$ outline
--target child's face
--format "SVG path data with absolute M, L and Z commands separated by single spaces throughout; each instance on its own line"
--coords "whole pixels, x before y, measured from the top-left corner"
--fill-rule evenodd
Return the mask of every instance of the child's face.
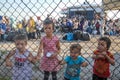
M 98 45 L 97 49 L 101 52 L 103 52 L 107 50 L 107 45 L 105 41 L 101 40 L 98 41 Z
M 44 25 L 44 30 L 47 36 L 48 35 L 49 35 L 53 33 L 53 24 L 48 24 Z
M 23 52 L 26 48 L 27 42 L 24 40 L 16 40 L 15 43 L 17 49 L 21 52 Z
M 70 53 L 70 57 L 71 55 L 72 59 L 76 60 L 74 59 L 78 59 L 76 58 L 78 57 L 80 53 L 77 49 L 73 49 Z

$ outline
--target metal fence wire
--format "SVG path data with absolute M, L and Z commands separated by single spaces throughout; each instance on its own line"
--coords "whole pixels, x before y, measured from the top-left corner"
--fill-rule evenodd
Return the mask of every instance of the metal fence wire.
M 82 47 L 81 54 L 85 59 L 87 61 L 88 65 L 87 67 L 82 67 L 81 70 L 80 76 L 81 80 L 92 80 L 92 72 L 94 59 L 93 61 L 92 57 L 93 51 L 97 49 L 98 41 L 99 38 L 105 36 L 109 37 L 112 43 L 111 44 L 109 51 L 114 54 L 115 62 L 115 66 L 110 66 L 110 70 L 111 74 L 108 80 L 120 80 L 120 0 L 0 0 L 0 80 L 11 80 L 13 75 L 12 74 L 12 69 L 15 67 L 7 67 L 5 64 L 5 59 L 6 55 L 8 55 L 10 51 L 14 49 L 15 46 L 14 41 L 14 36 L 21 33 L 27 35 L 28 39 L 27 43 L 28 41 L 27 47 L 31 53 L 35 56 L 37 55 L 39 44 L 41 40 L 41 38 L 46 35 L 45 34 L 43 28 L 43 24 L 44 20 L 49 19 L 53 21 L 54 25 L 54 35 L 55 35 L 59 38 L 60 42 L 60 46 L 61 50 L 59 54 L 62 59 L 69 55 L 70 51 L 69 49 L 72 44 L 80 44 Z M 42 63 L 37 62 L 33 64 L 32 63 L 32 80 L 39 80 L 43 80 L 44 74 L 43 70 L 40 69 L 39 66 Z M 57 72 L 57 76 L 58 80 L 64 80 L 64 73 L 66 65 L 62 65 L 61 69 Z M 14 57 L 11 57 L 9 61 L 14 62 Z M 24 76 L 28 75 L 23 72 L 19 73 L 24 75 L 22 76 Z M 48 80 L 52 80 L 52 76 L 50 76 Z M 21 80 L 31 80 L 31 79 L 19 79 Z

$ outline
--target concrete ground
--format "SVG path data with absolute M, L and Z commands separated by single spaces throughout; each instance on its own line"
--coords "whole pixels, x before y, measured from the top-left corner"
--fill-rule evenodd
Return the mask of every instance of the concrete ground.
M 91 40 L 89 41 L 68 41 L 60 40 L 61 47 L 61 51 L 60 56 L 65 57 L 67 54 L 68 56 L 69 50 L 69 46 L 74 43 L 82 44 L 80 45 L 84 48 L 82 48 L 82 54 L 86 59 L 89 64 L 86 68 L 81 68 L 81 72 L 80 77 L 81 75 L 81 80 L 92 80 L 92 69 L 93 61 L 91 57 L 92 53 L 96 48 L 97 44 L 97 39 L 99 38 L 98 34 L 97 36 L 91 36 Z M 112 74 L 108 80 L 120 80 L 120 38 L 116 36 L 109 36 L 109 38 L 110 38 L 112 42 L 110 50 L 113 54 L 114 53 L 116 63 L 115 66 L 112 66 L 110 67 L 111 71 Z M 3 80 L 1 77 L 7 77 L 11 76 L 11 72 L 10 68 L 6 67 L 4 64 L 4 63 L 2 65 L 2 62 L 4 62 L 5 57 L 7 55 L 2 55 L 4 54 L 0 53 L 0 80 Z M 29 49 L 33 54 L 34 55 L 36 55 L 38 48 L 40 39 L 35 40 L 35 39 L 33 40 L 29 40 L 28 42 L 28 46 L 27 46 Z M 37 65 L 33 65 L 33 80 L 42 80 L 43 76 L 43 72 L 38 69 L 39 64 L 35 64 Z M 0 42 L 0 50 L 5 51 L 9 51 L 14 48 L 14 43 L 10 42 Z M 65 67 L 64 65 L 63 67 L 58 73 L 58 80 L 63 80 L 63 74 Z M 60 39 L 62 38 L 62 34 L 57 34 Z M 5 80 L 9 80 L 10 79 L 5 79 Z M 52 80 L 51 77 L 50 80 Z

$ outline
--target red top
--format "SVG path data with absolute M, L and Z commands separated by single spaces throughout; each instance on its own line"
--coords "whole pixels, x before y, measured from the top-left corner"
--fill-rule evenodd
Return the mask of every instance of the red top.
M 95 59 L 93 69 L 93 73 L 100 77 L 106 78 L 110 76 L 110 69 L 109 71 L 110 64 L 107 59 L 103 58 L 104 59 L 100 58 L 102 59 Z M 109 52 L 108 51 L 106 52 L 109 57 L 113 59 L 114 59 L 113 55 Z M 94 51 L 94 53 L 95 55 L 100 54 L 98 50 Z

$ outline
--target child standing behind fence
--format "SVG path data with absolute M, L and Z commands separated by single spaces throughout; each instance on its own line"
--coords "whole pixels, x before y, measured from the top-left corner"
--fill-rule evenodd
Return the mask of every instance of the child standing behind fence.
M 61 64 L 65 64 L 66 62 L 67 66 L 64 74 L 64 80 L 80 80 L 80 70 L 81 72 L 80 67 L 83 66 L 81 67 L 86 67 L 88 64 L 82 56 L 80 56 L 81 54 L 81 49 L 82 47 L 78 44 L 72 44 L 70 47 L 70 56 L 66 56 L 66 59 L 65 57 L 64 61 L 61 62 Z
M 12 67 L 12 71 L 13 77 L 12 75 L 12 80 L 31 80 L 32 76 L 32 66 L 31 62 L 33 62 L 36 60 L 33 60 L 34 58 L 31 52 L 26 49 L 27 43 L 27 37 L 25 35 L 21 34 L 20 34 L 16 36 L 15 39 L 15 43 L 16 49 L 15 49 L 11 51 L 10 52 L 6 57 L 6 66 Z M 14 63 L 12 63 L 12 61 L 10 59 L 13 55 Z
M 93 72 L 93 79 L 91 80 L 107 80 L 107 79 L 110 75 L 110 71 L 109 70 L 110 64 L 113 65 L 115 64 L 114 58 L 112 54 L 108 51 L 111 45 L 111 40 L 107 37 L 101 37 L 100 39 L 99 37 L 97 50 L 94 51 L 93 57 L 94 61 Z
M 41 62 L 40 67 L 44 72 L 44 80 L 48 80 L 49 78 L 50 72 L 52 75 L 52 80 L 57 80 L 57 72 L 60 68 L 59 63 L 58 65 L 59 61 L 57 55 L 59 54 L 60 50 L 60 44 L 59 40 L 57 36 L 53 35 L 54 28 L 53 21 L 48 19 L 46 19 L 43 24 L 44 26 L 44 31 L 46 35 L 43 37 L 42 38 L 40 42 L 40 44 L 37 56 L 37 57 L 35 58 L 40 59 L 42 51 L 43 48 L 43 57 L 41 58 Z

